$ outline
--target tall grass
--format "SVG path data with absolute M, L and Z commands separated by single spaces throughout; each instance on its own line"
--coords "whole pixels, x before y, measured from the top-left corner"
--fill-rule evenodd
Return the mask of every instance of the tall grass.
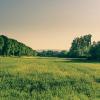
M 63 59 L 57 58 L 19 58 L 15 57 L 15 58 L 4 57 L 0 57 L 0 100 L 99 100 L 100 98 L 100 63 L 81 62 Z

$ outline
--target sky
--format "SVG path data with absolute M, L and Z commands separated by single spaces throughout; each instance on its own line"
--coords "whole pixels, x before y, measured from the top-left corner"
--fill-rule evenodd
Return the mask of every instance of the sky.
M 66 50 L 70 48 L 72 40 L 76 37 L 79 36 L 87 34 L 92 34 L 93 37 L 92 40 L 99 41 L 100 39 L 100 0 L 0 0 L 0 35 L 2 34 L 7 36 L 11 38 L 17 39 L 18 41 L 22 42 L 36 50 L 39 49 L 53 49 Z

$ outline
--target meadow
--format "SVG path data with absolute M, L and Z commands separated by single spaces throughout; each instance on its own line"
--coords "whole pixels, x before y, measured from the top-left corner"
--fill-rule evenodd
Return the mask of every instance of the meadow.
M 0 100 L 100 100 L 100 62 L 92 62 L 86 61 L 74 60 L 63 58 L 54 58 L 26 57 L 19 57 L 21 58 L 15 57 L 0 57 Z

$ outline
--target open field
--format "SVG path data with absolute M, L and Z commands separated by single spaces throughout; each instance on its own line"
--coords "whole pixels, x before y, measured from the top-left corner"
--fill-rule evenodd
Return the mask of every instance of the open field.
M 25 57 L 21 58 L 13 57 L 12 58 L 6 57 L 0 57 L 0 100 L 100 100 L 100 63 L 96 62 L 86 62 L 69 60 L 58 58 L 29 58 Z

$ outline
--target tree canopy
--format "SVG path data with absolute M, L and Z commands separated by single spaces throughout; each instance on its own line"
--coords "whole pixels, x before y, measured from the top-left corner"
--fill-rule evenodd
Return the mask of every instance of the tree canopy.
M 93 42 L 92 44 L 91 39 L 92 35 L 91 34 L 87 34 L 89 35 L 85 35 L 80 37 L 75 38 L 72 42 L 72 44 L 70 49 L 67 53 L 67 50 L 58 51 L 52 50 L 48 50 L 38 51 L 34 50 L 31 48 L 20 42 L 18 42 L 18 41 L 7 37 L 3 35 L 0 36 L 0 55 L 7 56 L 34 56 L 38 55 L 36 56 L 47 57 L 66 57 L 77 58 L 82 57 L 96 59 L 100 59 L 100 41 L 98 42 Z
M 94 42 L 90 49 L 90 54 L 92 59 L 99 59 L 100 61 L 100 40 L 99 42 L 95 43 L 97 42 Z
M 36 55 L 36 51 L 22 43 L 17 41 L 18 40 L 11 39 L 3 35 L 1 35 L 0 38 L 0 55 L 8 56 L 12 56 L 10 55 L 15 56 L 25 56 L 23 55 L 27 56 L 25 55 L 29 56 L 33 56 Z
M 89 52 L 91 45 L 91 37 L 93 37 L 89 34 L 90 35 L 86 35 L 79 37 L 75 38 L 72 43 L 72 45 L 69 52 L 69 56 L 72 57 L 85 57 L 89 56 Z

